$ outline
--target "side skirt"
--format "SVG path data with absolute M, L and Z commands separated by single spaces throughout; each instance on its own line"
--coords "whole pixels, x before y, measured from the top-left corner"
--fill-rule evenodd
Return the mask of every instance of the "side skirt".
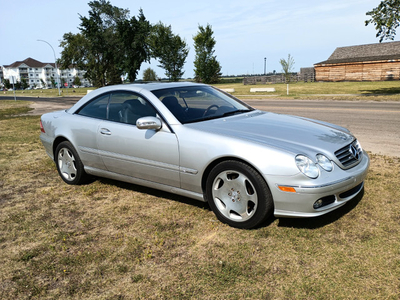
M 111 172 L 90 167 L 85 167 L 86 173 L 99 177 L 103 177 L 111 179 L 130 183 L 155 189 L 160 190 L 171 193 L 190 198 L 203 202 L 208 202 L 204 199 L 203 194 L 193 192 L 175 187 L 170 186 L 149 181 L 132 177 Z

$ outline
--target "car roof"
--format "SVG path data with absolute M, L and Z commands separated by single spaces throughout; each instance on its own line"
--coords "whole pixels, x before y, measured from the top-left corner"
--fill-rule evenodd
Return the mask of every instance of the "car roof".
M 190 82 L 144 82 L 140 83 L 135 83 L 119 85 L 116 85 L 112 86 L 116 89 L 121 88 L 127 88 L 131 87 L 148 90 L 148 91 L 152 91 L 161 89 L 172 88 L 187 86 L 200 86 L 204 84 L 202 84 Z

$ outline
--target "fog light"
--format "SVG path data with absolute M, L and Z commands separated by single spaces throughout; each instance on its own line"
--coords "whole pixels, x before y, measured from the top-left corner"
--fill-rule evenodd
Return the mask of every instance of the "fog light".
M 313 208 L 316 209 L 320 208 L 324 206 L 326 206 L 335 202 L 336 198 L 334 195 L 328 195 L 330 196 L 326 196 L 319 199 L 313 204 Z
M 316 209 L 320 208 L 323 204 L 324 203 L 322 199 L 317 200 L 313 205 L 313 208 Z

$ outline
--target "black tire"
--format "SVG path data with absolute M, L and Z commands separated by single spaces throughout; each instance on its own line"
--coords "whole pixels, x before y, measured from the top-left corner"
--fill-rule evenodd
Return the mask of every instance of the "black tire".
M 211 171 L 207 179 L 206 186 L 206 197 L 211 208 L 219 220 L 233 227 L 245 229 L 253 228 L 259 225 L 267 219 L 273 212 L 273 199 L 269 187 L 261 175 L 251 167 L 244 163 L 235 161 L 224 161 L 215 166 Z
M 88 178 L 88 176 L 84 170 L 84 167 L 75 149 L 70 142 L 64 141 L 59 144 L 56 149 L 55 154 L 55 161 L 59 175 L 67 184 L 78 185 L 84 183 Z

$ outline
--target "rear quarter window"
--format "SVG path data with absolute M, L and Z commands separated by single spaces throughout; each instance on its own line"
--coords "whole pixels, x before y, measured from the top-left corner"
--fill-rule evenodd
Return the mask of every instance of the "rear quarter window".
M 99 119 L 106 119 L 107 117 L 107 109 L 109 97 L 109 94 L 107 94 L 99 97 L 90 102 L 80 109 L 77 113 L 79 115 L 96 118 Z

